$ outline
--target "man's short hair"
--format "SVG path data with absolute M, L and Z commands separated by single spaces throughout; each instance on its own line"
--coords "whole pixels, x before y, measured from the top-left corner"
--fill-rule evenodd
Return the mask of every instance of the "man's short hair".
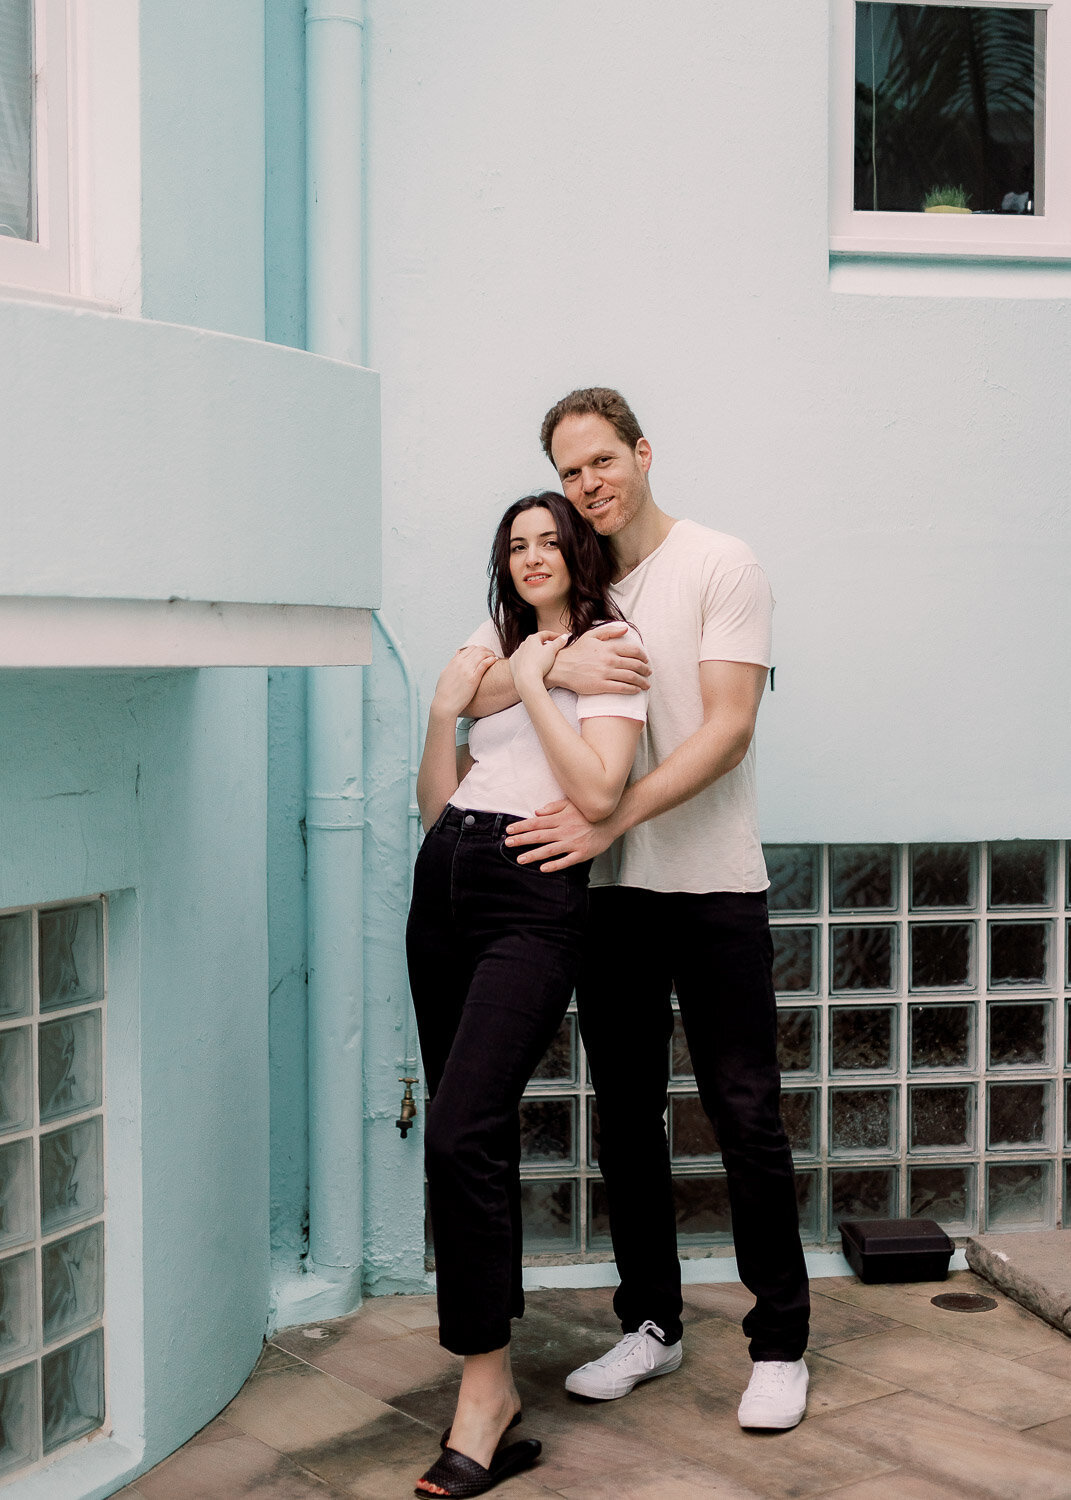
M 574 390 L 557 402 L 545 416 L 541 429 L 541 442 L 546 455 L 553 462 L 551 447 L 554 432 L 564 418 L 571 415 L 597 415 L 608 421 L 622 441 L 633 451 L 644 434 L 633 411 L 621 393 L 611 388 L 595 387 Z

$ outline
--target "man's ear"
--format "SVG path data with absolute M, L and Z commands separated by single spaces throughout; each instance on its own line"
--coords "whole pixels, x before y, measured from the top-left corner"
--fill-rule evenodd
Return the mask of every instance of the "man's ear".
M 648 473 L 651 466 L 653 456 L 651 447 L 648 441 L 645 437 L 641 437 L 637 443 L 635 450 L 636 457 L 644 473 Z

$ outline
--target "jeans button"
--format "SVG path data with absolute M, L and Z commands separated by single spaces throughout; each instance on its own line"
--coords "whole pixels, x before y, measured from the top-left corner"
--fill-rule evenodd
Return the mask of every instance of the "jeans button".
M 465 816 L 463 821 L 465 827 L 474 827 L 476 820 L 475 818 L 471 813 Z

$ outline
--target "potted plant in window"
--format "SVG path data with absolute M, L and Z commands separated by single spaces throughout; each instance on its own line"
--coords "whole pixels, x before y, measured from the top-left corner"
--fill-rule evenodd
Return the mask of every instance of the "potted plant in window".
M 969 196 L 962 186 L 934 186 L 925 196 L 923 203 L 923 211 L 931 213 L 955 213 L 970 214 Z

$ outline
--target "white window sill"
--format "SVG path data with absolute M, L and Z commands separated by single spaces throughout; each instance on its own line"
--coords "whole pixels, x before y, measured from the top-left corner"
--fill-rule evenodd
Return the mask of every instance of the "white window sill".
M 843 254 L 830 252 L 829 287 L 834 293 L 877 296 L 958 297 L 1021 299 L 1071 299 L 1071 259 L 1054 260 L 974 258 L 961 255 L 955 258 L 880 252 Z
M 115 314 L 129 314 L 135 310 L 106 300 L 63 292 L 5 283 L 0 277 L 0 298 L 6 301 L 28 301 L 40 304 L 71 307 Z

